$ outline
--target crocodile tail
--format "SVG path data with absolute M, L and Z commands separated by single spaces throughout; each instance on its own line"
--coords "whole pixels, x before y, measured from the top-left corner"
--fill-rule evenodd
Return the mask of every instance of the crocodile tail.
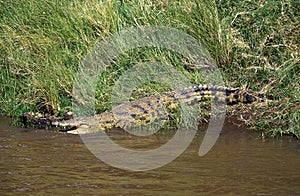
M 243 103 L 248 104 L 246 103 L 260 102 L 264 102 L 269 99 L 268 97 L 262 94 L 258 94 L 252 93 L 242 90 L 238 89 L 234 89 L 226 92 L 226 102 L 229 106 L 230 105 L 238 103 Z
M 222 86 L 206 85 L 198 85 L 200 86 L 196 86 L 188 88 L 187 88 L 174 92 L 168 92 L 163 95 L 166 95 L 166 100 L 169 100 L 169 102 L 177 102 L 177 100 L 181 100 L 179 101 L 183 103 L 193 104 L 198 103 L 204 100 L 209 99 L 213 99 L 214 101 L 221 102 L 225 103 L 229 105 L 240 103 L 251 103 L 259 101 L 260 102 L 266 100 L 266 98 L 264 95 L 260 94 L 251 93 L 247 91 L 241 90 L 237 88 L 231 88 Z

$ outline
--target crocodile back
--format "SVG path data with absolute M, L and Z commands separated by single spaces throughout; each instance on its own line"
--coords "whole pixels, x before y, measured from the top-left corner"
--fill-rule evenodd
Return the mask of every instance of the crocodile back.
M 96 117 L 99 123 L 99 127 L 102 131 L 116 127 L 127 128 L 137 125 L 144 125 L 158 120 L 160 122 L 168 120 L 168 115 L 167 111 L 171 109 L 178 108 L 180 104 L 186 104 L 191 105 L 199 103 L 205 100 L 215 99 L 214 101 L 230 105 L 240 103 L 251 103 L 257 101 L 262 101 L 265 99 L 258 96 L 239 89 L 232 89 L 227 87 L 208 85 L 201 85 L 177 90 L 158 94 L 122 104 L 116 107 L 111 111 L 107 111 L 101 114 Z

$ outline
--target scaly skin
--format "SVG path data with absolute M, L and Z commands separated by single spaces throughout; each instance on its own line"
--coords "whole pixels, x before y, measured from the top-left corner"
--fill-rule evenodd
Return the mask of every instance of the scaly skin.
M 107 111 L 95 116 L 84 119 L 83 122 L 67 123 L 57 122 L 53 125 L 62 126 L 75 126 L 83 129 L 78 129 L 71 131 L 67 131 L 70 133 L 86 133 L 95 132 L 89 128 L 94 127 L 101 130 L 107 130 L 118 127 L 122 128 L 126 128 L 138 125 L 145 125 L 148 123 L 158 120 L 168 120 L 166 119 L 159 119 L 165 117 L 165 110 L 173 109 L 178 107 L 180 103 L 191 104 L 189 105 L 196 104 L 204 100 L 213 99 L 217 102 L 225 103 L 229 105 L 240 103 L 251 103 L 257 101 L 264 101 L 264 97 L 260 95 L 255 95 L 242 90 L 219 86 L 201 85 L 175 91 L 165 92 L 140 99 L 117 106 L 113 111 Z

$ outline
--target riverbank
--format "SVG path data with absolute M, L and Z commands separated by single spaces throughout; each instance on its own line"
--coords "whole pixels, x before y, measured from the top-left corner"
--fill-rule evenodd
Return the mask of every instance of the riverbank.
M 225 1 L 191 1 L 185 0 L 175 1 L 107 1 L 100 3 L 95 0 L 89 1 L 71 0 L 60 2 L 31 0 L 27 1 L 0 2 L 0 87 L 0 114 L 7 116 L 19 116 L 28 111 L 38 111 L 54 114 L 58 116 L 71 108 L 72 88 L 79 63 L 88 51 L 94 46 L 97 41 L 128 27 L 144 25 L 161 25 L 176 28 L 185 32 L 197 39 L 207 48 L 221 70 L 227 86 L 238 87 L 274 96 L 274 100 L 266 106 L 259 103 L 251 105 L 238 105 L 229 109 L 228 115 L 234 115 L 244 120 L 247 125 L 264 131 L 270 135 L 275 136 L 286 134 L 293 134 L 300 138 L 300 94 L 299 37 L 300 31 L 299 23 L 300 19 L 298 11 L 299 3 L 291 0 L 281 2 L 274 0 L 268 0 L 263 2 Z M 140 48 L 124 54 L 118 58 L 113 66 L 100 76 L 99 82 L 96 94 L 96 112 L 100 113 L 111 108 L 110 99 L 112 87 L 117 78 L 127 69 L 138 62 L 154 61 L 162 61 L 175 67 L 179 70 L 189 79 L 191 83 L 198 84 L 203 82 L 200 72 L 187 70 L 184 64 L 184 59 L 168 51 L 148 48 Z M 146 92 L 153 93 L 166 89 L 161 86 L 155 86 L 146 87 Z M 247 113 L 247 118 L 243 117 L 243 113 Z

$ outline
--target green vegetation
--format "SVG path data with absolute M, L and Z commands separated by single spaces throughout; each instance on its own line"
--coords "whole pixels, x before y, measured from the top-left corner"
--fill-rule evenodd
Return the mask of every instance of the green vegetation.
M 255 128 L 264 130 L 272 135 L 293 134 L 300 138 L 300 82 L 299 49 L 300 31 L 298 10 L 300 3 L 292 0 L 282 1 L 271 0 L 261 1 L 238 1 L 182 0 L 175 1 L 161 0 L 104 1 L 92 0 L 88 1 L 76 0 L 55 1 L 51 0 L 40 1 L 36 0 L 21 0 L 17 1 L 0 1 L 0 105 L 0 114 L 8 116 L 17 116 L 27 111 L 42 111 L 58 114 L 71 107 L 72 86 L 79 63 L 88 51 L 100 40 L 111 34 L 128 27 L 146 25 L 162 25 L 176 28 L 188 33 L 200 41 L 208 49 L 222 71 L 227 86 L 242 87 L 254 91 L 271 95 L 276 99 L 269 104 L 239 105 L 232 108 L 228 113 L 236 115 L 248 113 L 247 124 Z M 194 83 L 201 83 L 201 77 L 198 72 L 185 70 L 181 59 L 171 52 L 155 49 L 140 48 L 124 54 L 104 73 L 100 76 L 97 93 L 97 113 L 110 108 L 110 100 L 111 88 L 117 78 L 130 66 L 138 62 L 156 60 L 162 61 L 173 65 L 182 72 Z

